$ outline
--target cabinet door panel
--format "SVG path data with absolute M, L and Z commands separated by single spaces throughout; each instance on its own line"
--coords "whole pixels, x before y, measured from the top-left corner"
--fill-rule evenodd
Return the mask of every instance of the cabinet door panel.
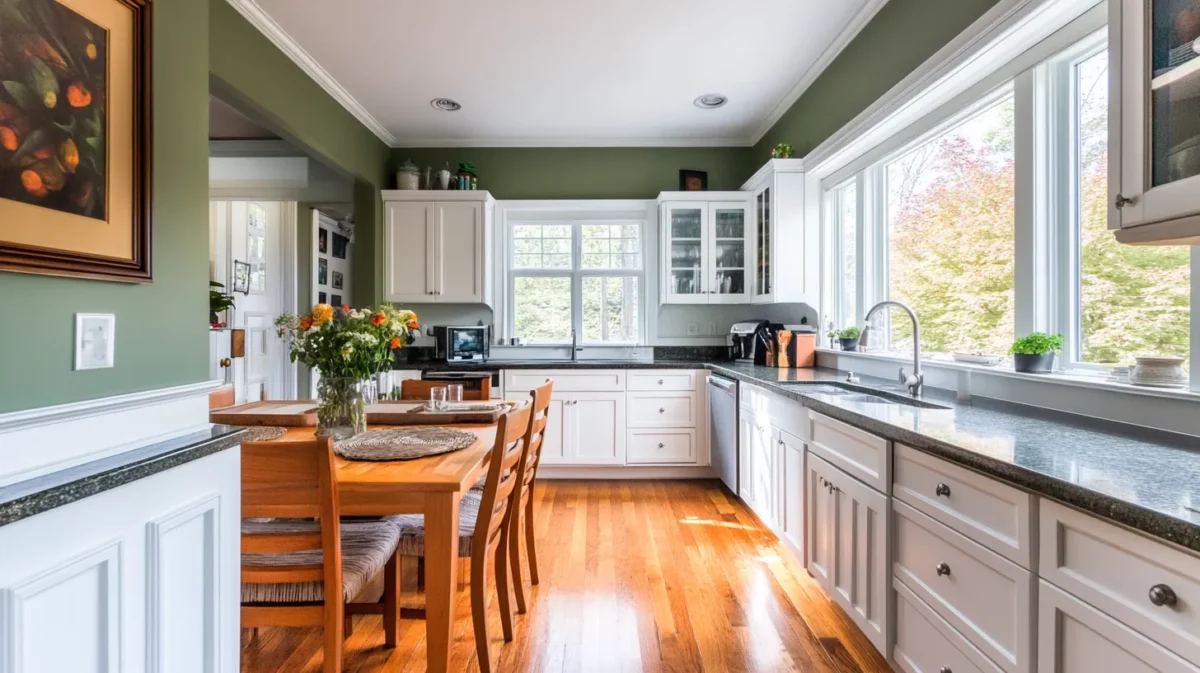
M 775 481 L 777 470 L 777 448 L 770 426 L 758 421 L 752 429 L 751 461 L 752 469 L 753 509 L 768 526 L 774 528 L 776 524 L 776 514 Z
M 804 541 L 804 488 L 806 479 L 804 473 L 804 443 L 798 438 L 785 431 L 779 430 L 779 444 L 782 454 L 778 481 L 781 495 L 780 502 L 780 528 L 784 538 L 794 551 L 803 555 Z
M 807 457 L 805 486 L 806 494 L 806 515 L 809 529 L 807 546 L 808 552 L 807 568 L 828 594 L 832 591 L 831 584 L 833 557 L 833 525 L 832 508 L 834 503 L 829 491 L 827 475 L 830 471 L 826 463 L 816 461 L 810 452 Z
M 664 303 L 688 304 L 709 304 L 710 265 L 708 260 L 709 248 L 707 204 L 701 202 L 685 203 L 667 203 L 663 210 L 662 294 Z
M 564 413 L 564 401 L 557 396 L 553 396 L 547 411 L 547 423 L 543 437 L 541 464 L 547 464 L 560 465 L 566 463 L 565 448 L 566 419 Z M 524 403 L 529 401 L 529 396 L 511 395 L 504 398 L 511 401 Z
M 709 303 L 748 303 L 751 296 L 751 286 L 754 265 L 750 248 L 753 237 L 753 213 L 749 204 L 742 202 L 709 203 L 708 222 L 710 241 L 708 252 L 709 266 Z
M 437 298 L 432 293 L 435 287 L 434 272 L 435 239 L 433 213 L 435 204 L 416 202 L 393 202 L 386 205 L 384 278 L 385 282 L 384 292 L 386 301 L 414 303 L 431 303 Z
M 435 207 L 437 239 L 436 272 L 436 300 L 442 303 L 483 303 L 483 254 L 483 237 L 482 204 L 475 202 L 438 202 Z
M 569 428 L 569 439 L 565 453 L 569 463 L 579 465 L 624 465 L 626 456 L 625 445 L 626 440 L 625 393 L 573 393 L 562 395 L 564 402 L 568 404 Z
M 749 506 L 754 509 L 753 484 L 753 446 L 757 422 L 753 413 L 743 406 L 739 411 L 738 453 L 739 463 L 739 497 Z

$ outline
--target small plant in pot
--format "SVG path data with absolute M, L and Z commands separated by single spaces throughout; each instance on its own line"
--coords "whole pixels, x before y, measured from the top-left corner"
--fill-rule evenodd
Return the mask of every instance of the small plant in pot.
M 1014 358 L 1014 368 L 1016 372 L 1031 373 L 1050 373 L 1053 369 L 1055 354 L 1063 347 L 1064 337 L 1060 334 L 1052 335 L 1040 332 L 1034 332 L 1015 341 L 1010 350 Z
M 853 326 L 831 333 L 840 340 L 842 351 L 857 351 L 859 346 L 859 340 L 862 332 L 857 326 Z

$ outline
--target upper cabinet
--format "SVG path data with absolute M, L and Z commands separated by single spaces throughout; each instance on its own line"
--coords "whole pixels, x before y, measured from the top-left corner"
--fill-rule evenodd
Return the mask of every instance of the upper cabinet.
M 491 304 L 491 249 L 494 200 L 486 191 L 384 191 L 383 197 L 385 204 L 384 240 L 384 300 L 398 303 L 444 303 Z
M 806 182 L 802 159 L 779 159 L 769 161 L 742 188 L 752 194 L 755 214 L 754 241 L 754 270 L 751 293 L 753 303 L 785 303 L 805 302 L 815 305 L 819 290 L 819 264 L 817 254 L 819 243 L 819 223 L 816 217 L 805 218 L 805 196 Z
M 1110 0 L 1110 85 L 1110 181 L 1109 222 L 1121 242 L 1200 244 L 1200 7 L 1192 0 Z
M 741 192 L 681 192 L 660 194 L 662 236 L 661 251 L 661 303 L 692 304 L 736 304 L 749 302 L 751 278 L 754 272 L 752 255 L 754 217 L 748 194 Z

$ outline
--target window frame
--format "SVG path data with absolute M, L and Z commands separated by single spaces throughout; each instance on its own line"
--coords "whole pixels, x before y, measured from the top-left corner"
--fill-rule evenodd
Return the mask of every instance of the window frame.
M 515 333 L 516 303 L 516 279 L 522 277 L 536 277 L 569 278 L 571 287 L 571 328 L 578 337 L 578 345 L 593 347 L 627 347 L 645 344 L 646 289 L 645 284 L 648 251 L 647 240 L 647 221 L 620 217 L 607 218 L 599 217 L 583 218 L 561 217 L 552 218 L 514 217 L 504 223 L 505 310 L 504 314 L 505 334 L 518 337 Z M 634 341 L 583 341 L 583 280 L 590 277 L 609 278 L 637 278 L 637 333 Z M 523 225 L 568 225 L 571 231 L 571 266 L 567 268 L 515 268 L 514 228 Z M 638 226 L 639 260 L 637 268 L 606 269 L 602 268 L 583 268 L 583 227 L 589 225 Z M 559 346 L 570 345 L 571 341 L 538 340 L 523 343 L 534 346 Z

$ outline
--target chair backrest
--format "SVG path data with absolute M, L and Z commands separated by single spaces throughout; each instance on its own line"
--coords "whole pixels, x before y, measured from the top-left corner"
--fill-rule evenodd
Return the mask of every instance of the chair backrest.
M 243 554 L 269 554 L 321 549 L 323 562 L 311 565 L 279 567 L 242 564 L 242 581 L 248 583 L 290 583 L 323 581 L 328 588 L 327 597 L 341 599 L 342 573 L 338 496 L 332 437 L 318 437 L 315 441 L 303 443 L 247 442 L 242 445 L 242 518 L 318 518 L 319 531 L 306 530 L 307 526 L 300 526 L 300 532 L 279 532 L 278 525 L 273 532 L 242 532 L 242 550 Z
M 553 379 L 547 378 L 543 385 L 531 391 L 532 403 L 532 409 L 525 440 L 528 447 L 524 460 L 524 464 L 520 466 L 521 482 L 518 486 L 520 505 L 532 494 L 532 487 L 540 461 L 545 432 L 548 421 L 548 412 L 552 395 Z
M 519 467 L 526 453 L 524 441 L 533 405 L 526 403 L 502 416 L 498 422 L 495 442 L 489 456 L 488 471 L 473 540 L 473 549 L 485 553 L 507 522 L 507 514 L 511 508 L 511 497 L 520 477 Z
M 430 390 L 434 388 L 444 388 L 452 382 L 441 380 L 422 380 L 408 379 L 401 382 L 401 400 L 421 400 L 428 401 L 430 397 Z M 468 389 L 464 387 L 463 396 L 463 401 L 486 401 L 490 399 L 491 391 L 491 379 L 481 379 L 479 389 Z
M 209 406 L 210 410 L 218 409 L 235 405 L 236 400 L 235 393 L 235 387 L 232 385 L 224 385 L 210 392 L 209 397 Z

